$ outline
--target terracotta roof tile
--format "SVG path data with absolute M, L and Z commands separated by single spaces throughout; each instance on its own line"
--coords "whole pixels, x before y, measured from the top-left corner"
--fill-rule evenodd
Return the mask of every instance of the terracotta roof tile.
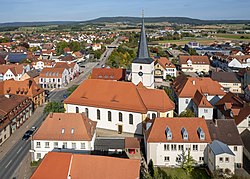
M 58 140 L 83 141 L 91 141 L 95 131 L 97 123 L 89 119 L 85 116 L 83 114 L 77 113 L 50 113 L 42 124 L 41 126 L 34 135 L 33 138 L 35 140 Z M 62 129 L 64 129 L 64 133 L 62 135 Z M 72 130 L 73 128 L 73 132 L 72 134 Z
M 117 81 L 125 80 L 126 70 L 127 69 L 117 68 L 118 69 L 114 68 L 94 68 L 92 71 L 91 79 L 92 77 L 92 79 L 96 79 L 113 80 L 119 80 Z
M 150 128 L 146 131 L 146 138 L 147 142 L 159 143 L 163 142 L 178 143 L 209 143 L 212 141 L 211 140 L 206 121 L 204 118 L 157 118 L 155 119 L 154 119 L 152 124 Z M 167 127 L 169 127 L 172 133 L 172 140 L 167 140 L 165 131 Z M 205 134 L 205 140 L 200 140 L 199 136 L 197 131 L 199 127 L 202 129 Z M 183 139 L 181 131 L 183 127 L 187 130 L 188 134 L 188 140 Z
M 207 64 L 205 65 L 210 65 L 210 64 L 209 60 L 207 56 L 188 56 L 180 55 L 179 58 L 179 63 L 182 64 L 187 64 L 187 61 L 190 60 L 192 61 L 192 64 L 198 64 L 202 65 Z
M 65 69 L 66 68 L 43 68 L 43 69 L 40 74 L 40 77 L 49 78 L 62 78 L 62 75 Z
M 158 62 L 164 69 L 167 68 L 176 68 L 174 64 L 170 61 L 169 60 L 169 59 L 165 57 L 162 57 L 158 58 L 154 58 L 155 62 Z

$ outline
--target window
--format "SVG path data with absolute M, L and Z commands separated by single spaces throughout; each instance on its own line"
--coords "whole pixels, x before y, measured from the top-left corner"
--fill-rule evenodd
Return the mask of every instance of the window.
M 100 120 L 100 111 L 101 110 L 97 109 L 97 120 Z
M 108 111 L 108 121 L 112 121 L 111 115 L 111 111 Z
M 234 146 L 234 151 L 237 151 L 237 146 Z
M 65 133 L 65 129 L 63 127 L 61 133 L 64 134 Z
M 41 148 L 41 143 L 39 142 L 37 142 L 36 145 L 37 148 Z
M 58 82 L 60 82 L 60 79 L 58 79 Z
M 140 66 L 140 70 L 142 70 L 142 66 Z
M 85 149 L 85 143 L 81 143 L 81 149 Z
M 185 103 L 188 104 L 189 100 L 187 99 L 185 99 Z
M 76 143 L 72 143 L 72 149 L 76 149 Z
M 89 112 L 88 108 L 85 108 L 85 113 L 88 118 L 89 116 Z
M 179 151 L 183 151 L 184 147 L 184 145 L 178 145 L 178 149 Z
M 199 161 L 202 162 L 204 161 L 204 157 L 199 157 Z
M 155 119 L 156 118 L 156 114 L 154 113 L 152 113 L 152 119 Z
M 169 144 L 164 144 L 164 149 L 165 151 L 169 151 Z
M 248 127 L 250 127 L 250 119 L 248 119 Z
M 131 114 L 129 114 L 129 124 L 133 125 L 133 115 Z
M 179 156 L 177 157 L 176 158 L 176 162 L 181 162 L 181 157 Z
M 45 148 L 49 148 L 49 142 L 45 142 Z
M 198 145 L 193 145 L 193 151 L 198 151 Z
M 58 148 L 58 142 L 54 142 L 54 148 Z
M 71 129 L 71 134 L 74 134 L 74 128 Z
M 76 113 L 79 113 L 79 107 L 76 107 Z
M 164 159 L 165 162 L 169 162 L 169 158 L 170 160 L 169 156 L 165 156 Z
M 38 160 L 41 159 L 41 153 L 37 153 L 37 158 Z
M 208 113 L 208 109 L 204 109 L 204 113 Z
M 176 145 L 177 144 L 171 144 L 171 149 L 172 151 L 176 151 L 177 150 Z
M 119 122 L 122 122 L 123 120 L 123 116 L 121 112 L 119 112 Z
M 229 157 L 226 157 L 225 160 L 225 162 L 229 163 Z
M 219 159 L 220 162 L 223 162 L 223 158 L 221 156 Z
M 67 142 L 63 142 L 63 146 L 62 147 L 63 149 L 67 148 Z

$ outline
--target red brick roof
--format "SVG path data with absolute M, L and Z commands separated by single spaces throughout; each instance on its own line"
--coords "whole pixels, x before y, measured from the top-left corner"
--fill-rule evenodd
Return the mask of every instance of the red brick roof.
M 140 160 L 134 160 L 119 158 L 102 156 L 86 155 L 78 154 L 49 152 L 44 158 L 43 160 L 31 177 L 31 179 L 50 179 L 63 178 L 67 179 L 69 174 L 72 179 L 76 178 L 93 179 L 137 179 L 138 179 L 140 175 Z
M 135 86 L 133 83 L 116 81 L 95 79 L 88 79 L 81 84 L 64 102 L 66 104 L 76 104 L 80 105 L 97 107 L 109 109 L 120 110 L 142 113 L 146 113 L 148 111 L 155 111 L 164 112 L 169 111 L 174 109 L 174 103 L 170 100 L 168 96 L 163 90 L 149 89 L 139 86 Z
M 203 118 L 155 118 L 151 126 L 146 132 L 146 141 L 150 143 L 150 142 L 157 143 L 169 142 L 170 143 L 207 143 L 211 142 L 209 131 L 206 122 L 207 121 Z M 167 127 L 169 127 L 172 133 L 172 140 L 167 140 L 165 131 Z M 197 130 L 200 127 L 202 129 L 205 134 L 205 140 L 200 140 Z M 187 130 L 188 134 L 188 140 L 183 139 L 181 131 L 183 127 Z

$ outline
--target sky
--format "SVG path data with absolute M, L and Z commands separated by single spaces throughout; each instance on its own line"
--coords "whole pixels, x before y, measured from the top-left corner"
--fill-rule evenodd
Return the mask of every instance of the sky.
M 145 17 L 157 17 L 161 16 L 170 17 L 187 17 L 208 20 L 223 19 L 229 20 L 233 19 L 240 20 L 250 20 L 250 0 L 121 0 L 123 1 L 117 0 L 0 0 L 0 23 L 7 22 L 20 22 L 43 21 L 80 21 L 94 19 L 100 17 L 129 16 L 134 16 L 138 17 L 141 16 L 142 9 L 144 9 Z

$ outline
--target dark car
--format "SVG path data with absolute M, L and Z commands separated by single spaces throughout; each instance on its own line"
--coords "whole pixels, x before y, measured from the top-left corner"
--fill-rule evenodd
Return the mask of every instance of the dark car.
M 26 131 L 22 138 L 22 140 L 28 140 L 31 135 L 33 134 L 34 130 L 30 130 Z

